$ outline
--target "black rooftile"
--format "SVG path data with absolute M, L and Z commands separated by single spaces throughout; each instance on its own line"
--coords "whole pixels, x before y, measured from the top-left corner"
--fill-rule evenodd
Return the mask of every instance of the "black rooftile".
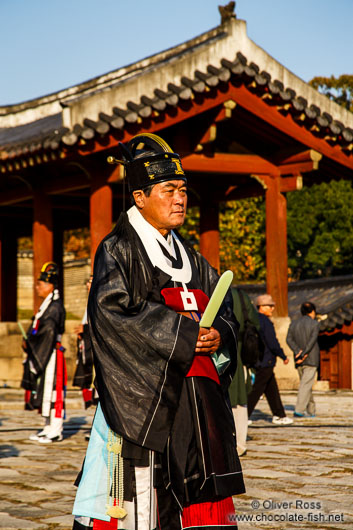
M 321 115 L 321 109 L 315 105 L 307 106 L 307 100 L 300 96 L 296 96 L 296 92 L 289 87 L 285 88 L 282 82 L 276 79 L 272 82 L 270 74 L 264 71 L 260 73 L 259 67 L 254 63 L 247 64 L 247 59 L 242 53 L 238 52 L 234 61 L 222 59 L 220 68 L 209 64 L 206 73 L 196 70 L 194 79 L 182 77 L 180 86 L 173 83 L 168 83 L 168 92 L 155 88 L 155 98 L 141 96 L 140 103 L 129 101 L 125 109 L 113 107 L 111 115 L 100 113 L 97 121 L 85 118 L 83 127 L 75 126 L 70 133 L 66 130 L 53 134 L 62 126 L 61 119 L 61 113 L 26 125 L 7 129 L 0 129 L 0 145 L 9 147 L 7 155 L 15 158 L 24 154 L 26 150 L 34 153 L 43 148 L 58 149 L 61 139 L 67 145 L 74 145 L 79 138 L 92 139 L 96 133 L 103 135 L 109 133 L 110 128 L 123 129 L 126 123 L 136 123 L 140 118 L 148 118 L 152 113 L 152 109 L 161 112 L 165 109 L 167 105 L 176 106 L 180 100 L 192 98 L 192 92 L 203 93 L 206 89 L 206 85 L 213 87 L 217 86 L 220 81 L 227 82 L 232 75 L 244 80 L 249 89 L 260 95 L 268 91 L 272 96 L 264 99 L 268 105 L 278 105 L 278 111 L 282 112 L 284 107 L 287 112 L 293 113 L 293 118 L 303 120 L 304 124 L 313 134 L 325 134 L 328 142 L 341 142 L 341 148 L 347 150 L 347 145 L 353 141 L 353 129 L 345 128 L 342 123 L 333 120 L 332 116 L 324 111 Z M 351 154 L 350 144 L 347 153 Z M 246 83 L 250 76 L 251 83 Z M 281 100 L 286 106 L 281 106 Z
M 353 130 L 349 128 L 347 128 L 342 131 L 342 136 L 345 141 L 349 143 L 351 143 L 353 140 Z
M 217 76 L 220 81 L 225 82 L 226 82 L 230 79 L 231 73 L 229 69 L 225 67 L 219 68 L 217 68 L 211 65 L 208 65 L 207 69 L 210 74 Z
M 176 106 L 179 100 L 179 99 L 178 95 L 169 91 L 170 92 L 165 92 L 159 89 L 155 89 L 154 92 L 157 97 L 163 99 L 161 100 L 165 100 L 168 105 L 172 106 Z
M 0 146 L 21 143 L 32 138 L 42 136 L 52 132 L 62 126 L 62 116 L 60 113 L 43 118 L 27 124 L 9 128 L 0 128 Z
M 243 64 L 244 65 L 248 64 L 247 63 L 247 59 L 239 50 L 236 55 L 237 58 L 239 62 Z
M 100 120 L 105 121 L 112 127 L 116 129 L 122 129 L 124 126 L 124 120 L 122 117 L 114 115 L 108 115 L 104 112 L 100 112 L 99 115 Z
M 148 105 L 152 107 L 154 109 L 158 111 L 162 111 L 165 110 L 166 106 L 166 102 L 157 97 L 156 97 L 152 99 L 144 95 L 142 96 L 141 97 L 141 101 L 144 105 Z
M 100 134 L 104 134 L 108 132 L 109 130 L 109 123 L 108 125 L 106 121 L 101 121 L 103 120 L 96 121 L 86 118 L 83 121 L 84 125 L 88 126 L 87 127 L 92 129 Z
M 137 104 L 131 101 L 130 101 L 128 102 L 127 103 L 127 108 L 135 112 L 140 116 L 144 118 L 150 117 L 152 113 L 152 109 L 151 106 L 142 104 Z
M 133 111 L 124 110 L 117 107 L 113 107 L 113 113 L 127 121 L 129 123 L 134 123 L 137 121 L 138 117 L 137 113 Z
M 245 66 L 240 60 L 236 60 L 232 62 L 229 61 L 225 59 L 222 59 L 221 62 L 222 66 L 228 69 L 232 74 L 236 75 L 240 75 L 244 72 Z
M 213 87 L 217 86 L 219 84 L 219 80 L 217 76 L 213 74 L 205 73 L 201 72 L 197 69 L 195 72 L 195 77 L 196 77 L 207 84 L 208 86 Z
M 168 90 L 176 94 L 179 98 L 183 100 L 187 100 L 191 98 L 192 96 L 192 92 L 191 88 L 183 86 L 178 86 L 172 83 L 168 83 Z

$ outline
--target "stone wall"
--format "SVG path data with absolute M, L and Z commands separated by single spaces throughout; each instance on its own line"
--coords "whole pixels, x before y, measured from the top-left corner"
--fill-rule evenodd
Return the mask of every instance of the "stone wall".
M 72 315 L 76 316 L 81 320 L 85 311 L 87 300 L 87 291 L 86 282 L 90 275 L 91 269 L 90 260 L 85 259 L 83 260 L 68 260 L 64 262 L 64 302 L 66 311 Z
M 32 310 L 33 304 L 33 251 L 20 251 L 17 256 L 17 304 L 18 308 Z

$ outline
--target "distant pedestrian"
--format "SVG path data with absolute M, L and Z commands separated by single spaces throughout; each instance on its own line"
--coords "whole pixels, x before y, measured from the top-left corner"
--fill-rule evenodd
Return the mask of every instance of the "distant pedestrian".
M 279 392 L 274 372 L 277 357 L 282 358 L 284 364 L 288 364 L 289 361 L 279 343 L 275 331 L 274 326 L 270 319 L 273 313 L 275 303 L 270 294 L 265 294 L 257 297 L 256 304 L 258 310 L 260 325 L 260 332 L 265 346 L 263 358 L 256 366 L 256 372 L 254 384 L 251 392 L 248 397 L 248 415 L 250 416 L 262 394 L 265 394 L 273 415 L 272 423 L 279 425 L 289 425 L 294 421 L 286 415 Z
M 27 337 L 23 342 L 23 348 L 27 355 L 24 365 L 24 372 L 21 385 L 25 390 L 26 410 L 38 409 L 45 420 L 45 427 L 37 434 L 30 435 L 30 440 L 42 443 L 49 443 L 62 440 L 63 424 L 65 409 L 64 397 L 66 384 L 66 368 L 64 354 L 64 349 L 61 344 L 61 337 L 64 332 L 65 312 L 58 290 L 58 266 L 51 261 L 43 265 L 36 284 L 36 290 L 38 295 L 43 301 L 27 333 Z
M 319 324 L 316 320 L 316 308 L 314 304 L 310 302 L 306 302 L 302 304 L 300 311 L 302 316 L 298 319 L 291 322 L 287 336 L 287 343 L 294 353 L 295 365 L 298 371 L 300 382 L 294 416 L 299 417 L 315 417 L 315 404 L 312 391 L 313 383 L 314 385 L 317 370 L 319 365 L 320 353 L 318 342 L 319 328 Z

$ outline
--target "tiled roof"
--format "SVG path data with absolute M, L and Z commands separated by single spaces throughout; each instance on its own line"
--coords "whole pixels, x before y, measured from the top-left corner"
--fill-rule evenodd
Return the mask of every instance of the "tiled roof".
M 345 276 L 293 282 L 288 284 L 288 311 L 291 319 L 297 319 L 300 315 L 300 307 L 303 302 L 310 301 L 315 304 L 319 316 L 320 324 L 320 330 L 325 331 L 332 330 L 345 324 L 350 324 L 353 320 L 353 275 Z M 238 287 L 244 288 L 254 303 L 257 296 L 266 292 L 265 285 L 242 285 Z
M 81 140 L 85 141 L 122 131 L 128 125 L 141 123 L 144 119 L 157 116 L 200 95 L 207 98 L 209 93 L 229 82 L 238 86 L 243 85 L 280 113 L 291 116 L 300 125 L 331 144 L 340 146 L 349 156 L 352 152 L 353 138 L 353 121 L 349 121 L 349 125 L 338 120 L 326 110 L 333 108 L 340 116 L 351 117 L 323 96 L 319 100 L 321 106 L 311 103 L 291 86 L 286 86 L 238 50 L 234 58 L 219 57 L 215 58 L 215 64 L 203 63 L 202 71 L 196 68 L 187 75 L 172 76 L 176 62 L 199 52 L 199 47 L 209 48 L 216 47 L 222 39 L 229 38 L 223 28 L 219 27 L 213 30 L 196 44 L 197 38 L 176 48 L 175 54 L 172 49 L 158 59 L 157 66 L 164 69 L 167 82 L 170 68 L 170 80 L 162 89 L 158 86 L 149 86 L 148 93 L 140 95 L 135 100 L 132 92 L 131 100 L 121 105 L 117 94 L 117 101 L 96 114 L 96 120 L 86 115 L 79 122 L 64 128 L 59 115 L 50 116 L 25 125 L 0 129 L 0 159 L 11 165 L 11 160 L 30 152 L 34 153 L 43 150 L 55 150 L 61 147 L 75 147 Z M 155 68 L 152 58 L 141 61 L 141 66 L 121 75 L 121 79 L 102 86 L 97 81 L 97 89 L 85 94 L 61 101 L 63 114 L 73 106 L 79 106 L 90 98 L 101 94 L 107 96 L 107 92 L 123 88 L 137 78 L 148 74 Z M 283 79 L 297 79 L 301 88 L 308 86 L 289 73 Z M 278 62 L 274 71 L 278 71 Z

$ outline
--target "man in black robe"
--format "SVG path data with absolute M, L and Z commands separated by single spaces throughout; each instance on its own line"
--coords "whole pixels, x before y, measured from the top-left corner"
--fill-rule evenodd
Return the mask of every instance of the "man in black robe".
M 96 254 L 93 281 L 88 304 L 88 315 L 102 416 L 108 427 L 108 450 L 116 454 L 114 470 L 108 465 L 110 508 L 100 516 L 96 501 L 98 492 L 90 497 L 90 491 L 101 479 L 96 465 L 101 439 L 105 437 L 102 423 L 96 430 L 94 425 L 74 509 L 76 517 L 74 529 L 92 527 L 97 530 L 108 528 L 151 530 L 155 528 L 173 530 L 206 526 L 222 528 L 236 524 L 232 495 L 245 492 L 236 446 L 235 431 L 231 409 L 227 402 L 227 389 L 236 368 L 237 324 L 232 311 L 231 293 L 226 296 L 211 329 L 200 328 L 198 321 L 218 280 L 218 274 L 203 257 L 189 246 L 176 231 L 184 222 L 187 199 L 186 178 L 178 155 L 158 136 L 146 134 L 134 137 L 127 146 L 122 146 L 127 179 L 134 206 L 121 215 L 115 229 L 102 242 Z M 229 365 L 220 377 L 210 356 L 221 349 L 229 355 Z M 90 477 L 90 468 L 95 468 L 94 477 Z
M 65 310 L 58 291 L 58 266 L 52 262 L 46 262 L 42 268 L 36 284 L 36 290 L 38 295 L 43 301 L 27 333 L 27 338 L 23 340 L 23 348 L 27 355 L 24 365 L 24 372 L 21 385 L 26 391 L 25 397 L 26 409 L 30 410 L 38 409 L 45 421 L 45 427 L 39 432 L 30 436 L 30 440 L 42 443 L 49 443 L 62 440 L 63 422 L 65 411 L 64 397 L 66 384 L 66 373 L 64 353 L 64 349 L 61 344 L 61 337 L 64 332 L 65 318 Z

